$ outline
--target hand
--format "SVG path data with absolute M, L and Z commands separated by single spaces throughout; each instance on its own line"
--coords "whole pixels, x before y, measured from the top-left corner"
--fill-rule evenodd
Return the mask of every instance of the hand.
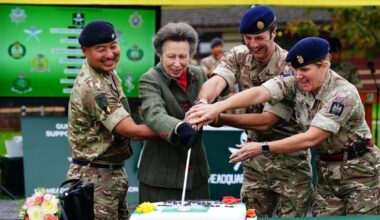
M 262 154 L 262 148 L 261 143 L 255 142 L 251 142 L 247 143 L 238 145 L 235 145 L 240 148 L 237 152 L 233 153 L 230 157 L 230 161 L 228 162 L 233 163 L 242 162 L 246 160 L 251 159 L 261 154 Z
M 202 125 L 206 125 L 210 123 L 222 112 L 223 112 L 223 108 L 219 102 L 212 104 L 208 104 L 196 105 L 191 108 L 186 114 L 186 118 L 189 123 L 193 124 Z
M 186 147 L 186 150 L 190 149 L 193 145 L 195 141 L 197 134 L 195 130 L 187 123 L 184 122 L 178 126 L 176 132 L 179 138 L 181 143 Z

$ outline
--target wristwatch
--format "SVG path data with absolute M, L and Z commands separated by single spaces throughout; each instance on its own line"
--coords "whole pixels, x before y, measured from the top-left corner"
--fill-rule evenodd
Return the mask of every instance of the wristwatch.
M 262 154 L 266 157 L 268 157 L 270 155 L 270 151 L 268 142 L 263 142 L 262 145 Z

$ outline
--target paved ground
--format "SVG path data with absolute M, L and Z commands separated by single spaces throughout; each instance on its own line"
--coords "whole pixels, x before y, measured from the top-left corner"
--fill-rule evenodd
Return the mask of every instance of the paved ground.
M 20 219 L 19 216 L 19 210 L 22 205 L 23 200 L 0 200 L 0 220 L 13 220 Z

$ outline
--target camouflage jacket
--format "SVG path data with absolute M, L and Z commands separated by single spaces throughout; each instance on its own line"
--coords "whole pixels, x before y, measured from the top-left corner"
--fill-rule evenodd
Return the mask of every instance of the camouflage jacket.
M 371 133 L 366 123 L 364 115 L 364 109 L 360 97 L 356 88 L 351 84 L 336 73 L 330 70 L 319 91 L 315 97 L 311 92 L 303 92 L 297 85 L 297 81 L 294 76 L 290 76 L 286 77 L 282 76 L 277 77 L 263 84 L 271 93 L 271 102 L 275 103 L 285 99 L 294 102 L 294 109 L 297 121 L 301 126 L 302 130 L 305 131 L 311 126 L 317 127 L 333 134 L 319 144 L 317 149 L 321 153 L 333 154 L 344 150 L 356 141 L 371 138 Z
M 204 70 L 207 76 L 207 78 L 210 78 L 211 76 L 212 71 L 217 67 L 220 62 L 220 60 L 216 60 L 214 57 L 214 56 L 211 55 L 206 57 L 201 60 L 200 65 Z
M 221 64 L 213 71 L 213 75 L 219 75 L 225 79 L 231 89 L 237 82 L 240 91 L 256 86 L 260 86 L 261 84 L 274 77 L 283 73 L 287 74 L 291 67 L 286 64 L 285 60 L 287 52 L 277 45 L 271 59 L 267 65 L 263 65 L 258 63 L 245 45 L 241 45 L 233 48 L 222 57 Z M 280 117 L 282 119 L 277 123 L 268 131 L 249 131 L 249 135 L 252 140 L 259 142 L 277 140 L 296 134 L 300 130 L 292 114 L 292 102 L 284 101 L 275 105 L 266 104 L 265 107 L 261 104 L 248 107 L 246 110 L 247 113 L 260 113 L 264 111 L 270 112 Z
M 361 89 L 362 88 L 362 84 L 360 80 L 359 73 L 355 66 L 350 63 L 346 61 L 342 61 L 337 65 L 331 66 L 331 69 L 347 80 L 354 85 L 357 89 Z
M 156 67 L 151 69 L 141 77 L 140 81 L 139 92 L 142 103 L 142 110 L 146 125 L 159 134 L 161 138 L 149 140 L 145 142 L 138 172 L 138 179 L 146 184 L 159 187 L 174 188 L 182 188 L 183 184 L 185 165 L 187 154 L 187 150 L 179 141 L 178 136 L 174 133 L 176 125 L 184 119 L 186 112 L 190 109 L 197 97 L 199 91 L 206 78 L 201 68 L 189 65 L 188 70 L 188 88 L 185 92 L 176 79 L 167 75 L 161 63 L 158 63 Z M 191 168 L 189 171 L 188 188 L 202 184 L 208 181 L 209 173 L 209 169 L 206 155 L 202 140 L 202 133 L 200 132 L 192 148 L 190 162 Z
M 114 163 L 121 163 L 131 155 L 130 140 L 113 132 L 114 128 L 120 121 L 129 116 L 129 108 L 127 99 L 122 89 L 120 80 L 115 71 L 109 74 L 100 73 L 91 68 L 87 62 L 82 66 L 79 74 L 76 79 L 70 98 L 68 116 L 68 137 L 72 152 L 73 159 L 79 159 L 89 161 L 99 160 Z

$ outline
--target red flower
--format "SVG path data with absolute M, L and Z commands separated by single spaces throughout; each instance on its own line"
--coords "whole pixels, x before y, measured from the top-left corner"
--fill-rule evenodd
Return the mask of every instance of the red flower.
M 224 196 L 222 202 L 228 204 L 232 204 L 237 203 L 241 201 L 241 199 L 236 198 L 232 196 Z
M 246 217 L 252 218 L 250 217 L 255 217 L 256 215 L 255 209 L 248 209 L 246 213 Z
M 43 220 L 58 220 L 58 217 L 52 214 L 46 214 L 43 218 Z
M 40 205 L 43 201 L 43 197 L 41 196 L 37 197 L 36 197 L 34 201 L 34 205 Z

